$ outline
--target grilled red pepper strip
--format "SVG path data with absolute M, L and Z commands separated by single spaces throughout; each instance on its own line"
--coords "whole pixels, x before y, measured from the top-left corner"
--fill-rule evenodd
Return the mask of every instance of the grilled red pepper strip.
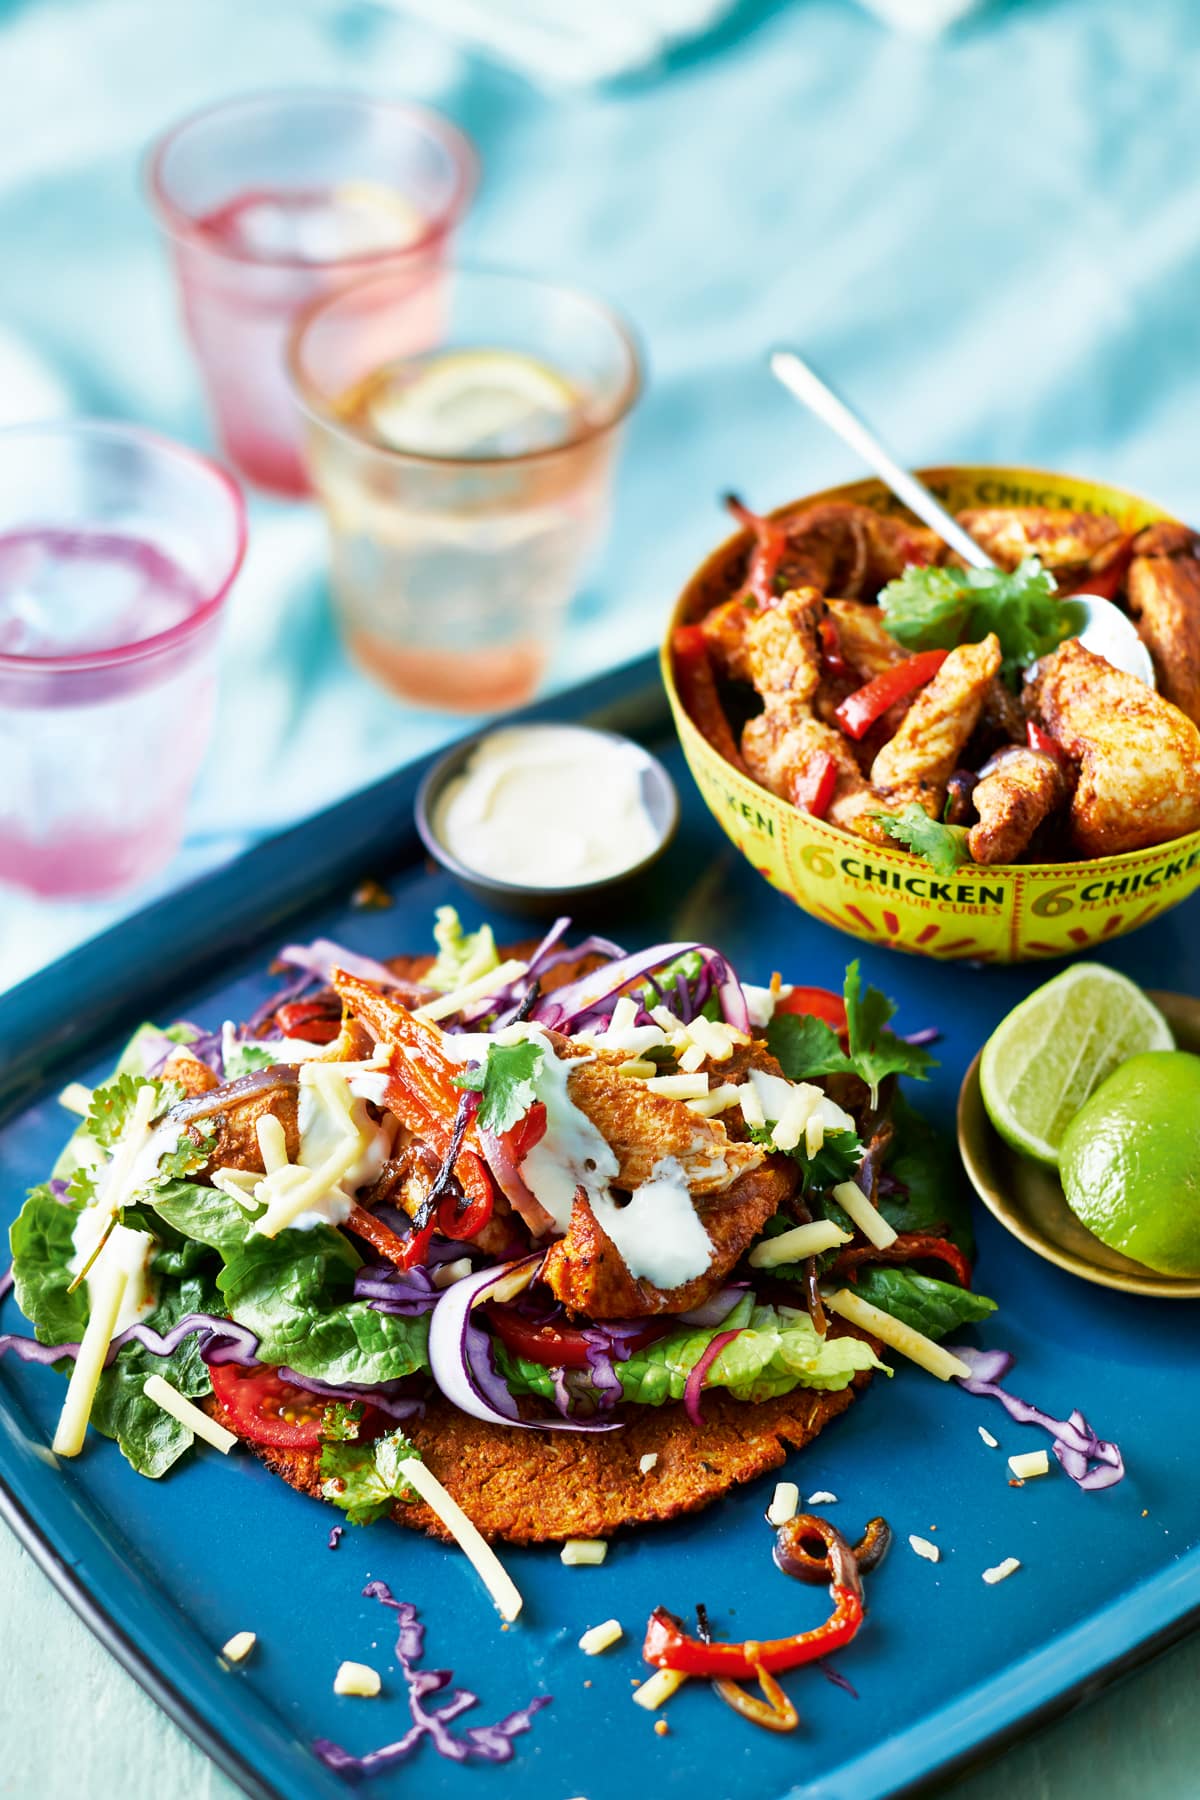
M 824 1657 L 844 1647 L 855 1637 L 863 1619 L 862 1589 L 854 1556 L 842 1535 L 826 1521 L 803 1514 L 790 1523 L 806 1537 L 821 1537 L 827 1545 L 831 1576 L 830 1591 L 835 1602 L 834 1611 L 823 1625 L 788 1638 L 740 1643 L 706 1642 L 687 1634 L 680 1623 L 660 1607 L 651 1615 L 643 1648 L 643 1659 L 651 1665 L 692 1675 L 743 1680 L 756 1678 L 760 1668 L 775 1674 Z
M 796 807 L 819 819 L 825 818 L 834 796 L 839 772 L 837 762 L 828 751 L 820 751 L 809 760 L 802 775 L 793 783 L 792 798 Z
M 341 1004 L 336 998 L 328 997 L 283 1004 L 275 1013 L 274 1018 L 284 1036 L 321 1044 L 332 1043 L 339 1035 L 341 1028 Z
M 1126 535 L 1100 570 L 1086 570 L 1071 579 L 1069 585 L 1061 590 L 1064 599 L 1074 594 L 1092 594 L 1115 601 L 1127 577 L 1133 553 L 1134 541 L 1137 533 Z
M 928 684 L 939 671 L 949 652 L 943 649 L 922 651 L 889 668 L 842 701 L 835 711 L 835 719 L 845 734 L 856 740 L 860 739 L 895 703 Z
M 411 1267 L 412 1263 L 407 1260 L 412 1239 L 402 1239 L 383 1222 L 358 1203 L 354 1203 L 344 1222 L 346 1230 L 369 1243 L 384 1259 L 401 1269 Z
M 775 586 L 777 572 L 788 547 L 788 528 L 786 524 L 754 513 L 735 495 L 727 494 L 724 504 L 738 522 L 753 533 L 755 542 L 748 564 L 745 591 L 752 596 L 761 608 L 769 610 L 777 604 L 779 597 Z
M 701 625 L 693 624 L 677 627 L 673 634 L 672 645 L 676 683 L 685 711 L 712 747 L 731 765 L 745 773 L 745 767 L 718 695 L 707 643 Z
M 963 1251 L 950 1240 L 928 1233 L 902 1233 L 884 1250 L 871 1245 L 852 1246 L 841 1251 L 830 1266 L 833 1274 L 842 1275 L 864 1264 L 933 1260 L 943 1263 L 951 1270 L 958 1285 L 967 1290 L 971 1287 L 971 1266 Z

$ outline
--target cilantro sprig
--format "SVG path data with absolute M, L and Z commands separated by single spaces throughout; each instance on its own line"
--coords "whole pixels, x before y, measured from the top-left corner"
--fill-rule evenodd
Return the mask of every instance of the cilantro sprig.
M 844 995 L 848 1032 L 848 1052 L 843 1051 L 838 1036 L 829 1025 L 807 1014 L 777 1013 L 767 1030 L 767 1044 L 788 1080 L 799 1082 L 825 1075 L 843 1073 L 857 1075 L 870 1089 L 872 1107 L 877 1103 L 879 1086 L 886 1076 L 894 1073 L 924 1080 L 935 1061 L 923 1047 L 908 1044 L 888 1027 L 896 1005 L 874 986 L 863 989 L 860 966 L 856 958 L 846 969 Z
M 962 864 L 970 861 L 967 829 L 961 826 L 947 824 L 930 817 L 917 802 L 911 802 L 897 815 L 877 811 L 868 815 L 892 838 L 929 863 L 938 874 L 952 875 Z
M 421 1459 L 417 1447 L 398 1429 L 372 1442 L 360 1442 L 351 1437 L 326 1440 L 323 1445 L 320 1466 L 322 1496 L 344 1511 L 350 1525 L 368 1524 L 389 1512 L 394 1500 L 414 1501 L 418 1496 L 403 1476 L 403 1464 L 410 1458 Z
M 155 1105 L 151 1116 L 156 1118 L 184 1097 L 184 1091 L 177 1082 L 159 1080 L 127 1072 L 116 1075 L 111 1082 L 93 1090 L 86 1126 L 88 1133 L 101 1148 L 112 1150 L 128 1124 L 141 1089 L 148 1086 L 155 1090 Z
M 881 591 L 879 601 L 888 633 L 910 651 L 952 647 L 964 643 L 976 643 L 993 631 L 1001 641 L 1003 678 L 1015 687 L 1025 666 L 1055 649 L 1075 629 L 1069 608 L 1057 598 L 1057 582 L 1035 555 L 1024 559 L 1015 571 L 934 566 L 910 567 Z
M 528 1111 L 536 1099 L 535 1078 L 543 1058 L 543 1046 L 531 1040 L 510 1045 L 490 1042 L 484 1062 L 455 1077 L 455 1084 L 462 1089 L 479 1092 L 481 1096 L 477 1117 L 479 1125 L 499 1135 L 511 1129 Z

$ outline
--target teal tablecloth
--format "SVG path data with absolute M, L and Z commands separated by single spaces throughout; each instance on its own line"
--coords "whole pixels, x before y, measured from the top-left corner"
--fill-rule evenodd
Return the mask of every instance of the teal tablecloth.
M 652 382 L 630 433 L 610 550 L 578 605 L 553 678 L 560 683 L 650 645 L 683 575 L 724 526 L 714 496 L 732 485 L 763 506 L 856 472 L 842 451 L 794 409 L 763 372 L 764 349 L 790 338 L 849 390 L 914 462 L 974 458 L 1055 465 L 1124 483 L 1200 519 L 1200 141 L 1195 0 L 1011 0 L 934 47 L 891 37 L 848 0 L 739 5 L 719 36 L 613 91 L 552 100 L 377 8 L 284 0 L 0 0 L 0 418 L 61 406 L 137 418 L 201 444 L 207 437 L 158 242 L 139 195 L 138 160 L 145 142 L 176 115 L 232 91 L 299 82 L 389 87 L 447 108 L 478 141 L 486 175 L 465 239 L 471 259 L 560 275 L 613 297 L 641 326 Z M 220 728 L 169 883 L 377 775 L 454 729 L 453 721 L 415 716 L 367 688 L 343 660 L 325 609 L 320 524 L 303 508 L 256 505 L 252 557 L 230 610 Z M 225 1785 L 114 1669 L 7 1539 L 0 1541 L 0 1794 L 27 1800 L 108 1800 L 122 1792 L 225 1793 Z M 1191 1796 L 1200 1746 L 1193 1699 L 1200 1652 L 1190 1644 L 1133 1685 L 972 1779 L 970 1795 Z M 0 987 L 107 921 L 112 909 L 39 910 L 0 898 Z

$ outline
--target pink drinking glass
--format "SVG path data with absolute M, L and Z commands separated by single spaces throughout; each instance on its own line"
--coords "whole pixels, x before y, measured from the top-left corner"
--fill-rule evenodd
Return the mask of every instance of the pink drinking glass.
M 47 897 L 91 897 L 118 891 L 147 877 L 167 861 L 181 838 L 188 797 L 212 728 L 219 616 L 246 550 L 246 509 L 235 481 L 204 457 L 134 426 L 98 421 L 66 421 L 0 430 L 0 787 L 0 880 Z
M 352 93 L 298 91 L 241 98 L 193 115 L 169 131 L 151 150 L 148 169 L 150 199 L 169 240 L 185 318 L 224 452 L 251 483 L 286 496 L 308 493 L 297 410 L 285 374 L 285 346 L 295 315 L 314 299 L 372 273 L 390 272 L 419 283 L 438 267 L 475 186 L 476 158 L 468 141 L 449 121 L 420 108 Z

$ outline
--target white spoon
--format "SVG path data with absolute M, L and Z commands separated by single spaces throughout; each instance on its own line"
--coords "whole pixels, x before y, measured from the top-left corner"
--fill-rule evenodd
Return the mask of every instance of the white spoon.
M 791 349 L 777 349 L 769 355 L 770 367 L 778 380 L 873 468 L 896 496 L 918 517 L 931 527 L 969 566 L 985 569 L 997 566 L 917 477 L 898 463 L 860 417 Z M 1063 601 L 1077 627 L 1075 634 L 1088 650 L 1155 688 L 1153 663 L 1131 620 L 1112 602 L 1098 595 L 1078 594 Z

